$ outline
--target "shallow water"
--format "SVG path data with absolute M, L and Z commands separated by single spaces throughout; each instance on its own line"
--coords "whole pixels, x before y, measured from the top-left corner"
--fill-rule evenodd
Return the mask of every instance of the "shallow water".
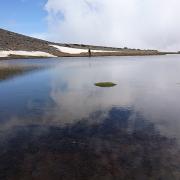
M 180 56 L 176 55 L 167 56 L 129 57 L 72 58 L 65 58 L 41 60 L 24 60 L 0 61 L 0 67 L 6 68 L 10 72 L 6 78 L 0 78 L 0 179 L 7 180 L 42 180 L 56 179 L 71 180 L 97 180 L 109 180 L 114 179 L 121 180 L 132 180 L 161 179 L 165 180 L 180 179 L 180 62 Z M 118 85 L 110 88 L 104 88 L 93 86 L 97 82 L 113 82 Z M 19 67 L 31 70 L 14 73 L 10 70 Z

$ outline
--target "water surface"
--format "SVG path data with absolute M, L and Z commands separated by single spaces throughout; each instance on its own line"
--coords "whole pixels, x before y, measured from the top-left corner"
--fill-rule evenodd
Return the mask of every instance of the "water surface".
M 41 60 L 24 60 L 0 61 L 0 161 L 0 179 L 6 180 L 48 180 L 52 179 L 73 180 L 109 180 L 113 179 L 121 180 L 134 179 L 140 180 L 165 179 L 167 180 L 180 179 L 180 68 L 180 56 L 176 55 L 167 56 L 129 57 L 71 58 L 65 58 Z M 111 88 L 104 88 L 93 86 L 97 82 L 113 82 L 118 85 Z M 3 72 L 8 72 L 5 77 Z

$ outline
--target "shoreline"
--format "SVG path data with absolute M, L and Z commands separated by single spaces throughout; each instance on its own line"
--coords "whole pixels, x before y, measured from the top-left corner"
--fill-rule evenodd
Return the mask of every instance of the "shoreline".
M 71 57 L 71 58 L 74 57 L 81 57 L 79 58 L 87 57 L 91 58 L 92 57 L 111 57 L 115 56 L 113 57 L 131 56 L 129 57 L 134 56 L 159 56 L 171 54 L 177 54 L 177 55 L 180 53 L 171 53 L 165 52 L 149 53 L 144 53 L 146 52 L 138 53 L 140 52 L 136 53 L 135 52 L 127 53 L 118 52 L 112 53 L 113 52 L 109 53 L 92 53 L 91 57 L 85 53 L 79 54 L 69 54 L 61 56 L 53 57 L 36 56 L 25 56 L 17 55 L 13 55 L 6 57 L 0 57 L 0 61 L 3 60 L 8 60 L 25 59 L 48 59 L 66 57 L 66 58 Z

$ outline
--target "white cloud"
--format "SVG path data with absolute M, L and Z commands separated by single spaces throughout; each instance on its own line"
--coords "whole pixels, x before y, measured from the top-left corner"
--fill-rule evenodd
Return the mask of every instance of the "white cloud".
M 48 0 L 45 7 L 48 13 L 48 18 L 49 31 L 51 35 L 51 40 L 63 42 L 93 44 L 115 46 L 123 46 L 145 48 L 170 49 L 176 50 L 180 49 L 180 20 L 179 22 L 180 13 L 179 9 L 180 1 L 178 0 L 137 0 L 62 0 Z

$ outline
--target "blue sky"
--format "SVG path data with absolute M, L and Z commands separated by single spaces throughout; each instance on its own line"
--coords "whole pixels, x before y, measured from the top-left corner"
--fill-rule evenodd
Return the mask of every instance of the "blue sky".
M 179 8 L 180 4 L 179 0 L 118 0 L 0 0 L 0 27 L 6 29 L 16 32 L 56 42 L 77 43 L 100 45 L 110 46 L 125 47 L 148 49 L 173 50 L 180 50 L 180 20 L 179 22 L 180 13 Z
M 29 35 L 34 34 L 42 33 L 47 31 L 47 26 L 46 17 L 47 15 L 45 9 L 44 11 L 44 6 L 47 1 L 48 0 L 1 0 L 0 3 L 0 27 L 6 29 L 16 32 L 17 32 Z

